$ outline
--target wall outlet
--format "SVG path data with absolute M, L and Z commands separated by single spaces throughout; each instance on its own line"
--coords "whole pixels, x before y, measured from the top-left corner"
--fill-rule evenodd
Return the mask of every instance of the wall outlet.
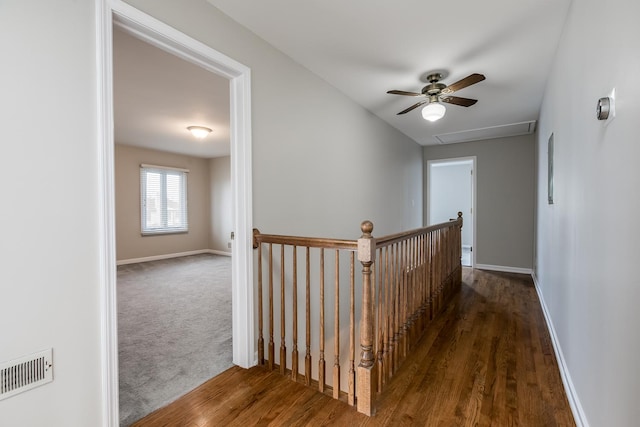
M 232 243 L 230 242 L 228 242 L 228 248 L 231 249 L 232 245 Z

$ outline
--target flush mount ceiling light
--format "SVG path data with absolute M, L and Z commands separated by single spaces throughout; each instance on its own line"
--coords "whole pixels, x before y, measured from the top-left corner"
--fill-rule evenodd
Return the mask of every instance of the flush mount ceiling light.
M 201 139 L 205 138 L 208 134 L 212 132 L 212 129 L 206 127 L 200 126 L 190 126 L 186 128 L 196 137 L 196 138 Z
M 439 102 L 431 102 L 422 109 L 422 115 L 425 120 L 432 122 L 436 121 L 440 119 L 445 115 L 446 109 L 444 105 Z

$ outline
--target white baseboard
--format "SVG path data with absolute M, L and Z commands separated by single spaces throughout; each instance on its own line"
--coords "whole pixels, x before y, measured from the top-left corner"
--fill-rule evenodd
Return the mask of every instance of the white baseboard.
M 230 252 L 221 251 L 217 250 L 209 250 L 208 254 L 209 253 L 217 255 L 232 257 L 232 253 Z
M 532 271 L 531 275 L 533 279 L 536 291 L 538 295 L 544 316 L 551 338 L 556 357 L 556 360 L 559 367 L 561 377 L 577 427 L 590 427 L 585 413 L 583 409 L 574 386 L 569 372 L 566 365 L 565 359 L 544 299 L 536 275 Z
M 177 253 L 173 253 L 153 256 L 120 260 L 115 263 L 118 265 L 123 265 L 137 263 L 160 260 L 175 258 L 193 255 L 204 254 L 206 253 L 227 256 L 231 256 L 231 253 L 227 252 L 220 251 L 208 249 L 200 249 L 202 250 L 197 250 Z
M 477 269 L 495 271 L 513 273 L 532 275 L 532 269 L 528 268 L 510 267 L 506 266 L 502 266 L 483 264 L 476 264 L 475 267 Z

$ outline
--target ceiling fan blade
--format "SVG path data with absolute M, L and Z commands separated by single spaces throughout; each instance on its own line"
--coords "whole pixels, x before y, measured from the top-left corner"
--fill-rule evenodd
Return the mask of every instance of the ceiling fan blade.
M 399 115 L 405 114 L 422 105 L 430 101 L 427 100 L 423 100 L 402 111 L 396 114 Z
M 450 94 L 452 93 L 479 82 L 485 80 L 485 76 L 481 74 L 474 73 L 448 86 L 441 91 L 442 94 Z
M 424 96 L 423 94 L 419 93 L 411 92 L 396 90 L 391 90 L 386 92 L 389 94 L 401 95 L 408 96 Z
M 468 107 L 473 105 L 478 102 L 477 101 L 476 99 L 472 99 L 453 96 L 444 96 L 440 98 L 441 103 L 442 102 L 453 104 L 465 107 Z

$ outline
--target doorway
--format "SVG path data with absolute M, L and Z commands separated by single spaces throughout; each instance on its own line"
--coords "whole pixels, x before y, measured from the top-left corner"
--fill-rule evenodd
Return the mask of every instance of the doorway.
M 427 224 L 430 225 L 445 222 L 456 217 L 458 211 L 463 213 L 463 223 L 461 244 L 462 248 L 462 266 L 473 267 L 475 263 L 474 243 L 475 239 L 475 202 L 476 198 L 475 187 L 475 170 L 476 158 L 472 157 L 458 158 L 427 161 L 428 170 L 427 181 Z
M 115 26 L 113 31 L 114 114 L 117 278 L 119 395 L 120 425 L 129 425 L 178 398 L 232 366 L 231 257 L 229 236 L 233 229 L 231 219 L 229 129 L 229 83 L 227 79 L 142 41 Z M 191 125 L 208 126 L 212 133 L 198 139 L 187 129 Z
M 121 29 L 154 46 L 221 76 L 229 80 L 230 106 L 230 141 L 232 213 L 235 241 L 232 247 L 232 315 L 233 363 L 246 368 L 255 365 L 255 347 L 253 313 L 253 281 L 251 161 L 250 69 L 204 44 L 197 41 L 121 1 L 96 0 L 97 14 L 97 26 L 98 76 L 97 83 L 98 139 L 100 162 L 100 180 L 102 202 L 99 220 L 102 231 L 100 238 L 101 302 L 102 334 L 103 421 L 103 425 L 118 426 L 118 358 L 116 292 L 115 217 L 114 167 L 112 35 L 114 25 Z

